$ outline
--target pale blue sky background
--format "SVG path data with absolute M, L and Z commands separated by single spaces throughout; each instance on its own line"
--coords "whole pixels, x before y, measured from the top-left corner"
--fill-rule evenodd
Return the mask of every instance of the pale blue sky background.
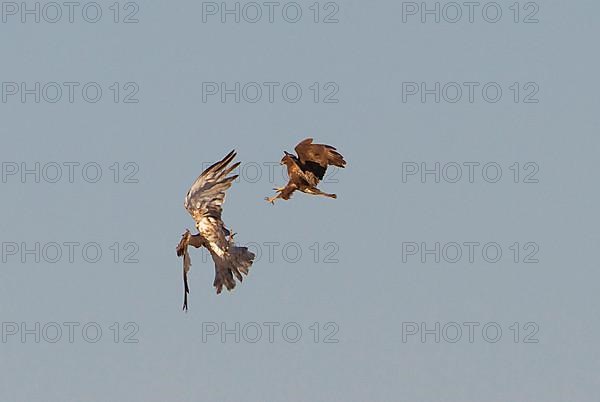
M 401 1 L 339 2 L 338 24 L 314 24 L 306 1 L 301 22 L 222 23 L 212 17 L 203 25 L 201 2 L 145 2 L 139 6 L 139 24 L 114 24 L 106 2 L 101 22 L 89 25 L 76 14 L 76 23 L 21 23 L 12 17 L 0 25 L 0 82 L 98 81 L 105 91 L 100 103 L 0 102 L 1 162 L 98 162 L 105 173 L 99 183 L 23 183 L 12 178 L 2 183 L 1 242 L 99 242 L 105 253 L 99 262 L 22 263 L 13 256 L 0 265 L 0 315 L 2 323 L 96 322 L 103 328 L 102 340 L 92 345 L 78 336 L 72 344 L 64 337 L 55 344 L 12 336 L 0 345 L 0 400 L 7 401 L 239 401 L 362 401 L 366 400 L 493 401 L 594 401 L 600 384 L 598 300 L 598 102 L 597 1 L 539 1 L 538 24 L 514 24 L 506 1 L 502 21 L 490 25 L 477 14 L 475 23 L 421 23 L 413 17 L 403 24 Z M 271 264 L 264 256 L 233 294 L 214 295 L 212 266 L 193 249 L 190 312 L 182 314 L 181 263 L 173 252 L 182 231 L 194 224 L 182 206 L 184 194 L 203 167 L 235 148 L 244 163 L 275 161 L 307 135 L 338 147 L 348 162 L 337 183 L 324 183 L 321 189 L 339 194 L 337 201 L 297 194 L 292 201 L 271 207 L 263 199 L 277 183 L 239 181 L 228 193 L 223 218 L 243 242 L 297 242 L 304 255 L 295 265 L 278 256 Z M 401 164 L 411 162 L 498 162 L 505 171 L 500 183 L 401 183 Z M 497 81 L 505 91 L 501 102 L 402 103 L 402 81 L 429 82 Z M 203 82 L 297 81 L 305 91 L 301 102 L 201 103 Z M 415 257 L 402 264 L 402 242 L 463 242 L 500 243 L 506 256 L 498 263 L 422 263 Z M 402 343 L 402 322 L 469 322 L 497 322 L 503 330 L 501 341 L 491 344 L 476 336 L 475 342 L 420 342 L 417 336 Z M 293 345 L 276 336 L 275 342 L 220 342 L 217 335 L 202 343 L 202 323 L 296 322 L 304 330 L 301 340 Z M 534 161 L 539 165 L 538 184 L 512 184 L 509 165 Z M 337 82 L 339 104 L 313 103 L 308 88 L 313 82 Z M 513 103 L 508 88 L 513 82 L 537 82 L 539 104 Z M 139 85 L 138 104 L 114 104 L 107 86 L 132 81 Z M 109 165 L 131 161 L 139 165 L 138 184 L 113 184 Z M 537 242 L 539 264 L 512 263 L 509 245 Z M 332 321 L 338 324 L 337 343 L 313 343 L 310 325 Z M 137 264 L 113 263 L 110 244 L 138 243 Z M 110 324 L 138 323 L 137 344 L 113 343 Z M 510 324 L 538 323 L 537 344 L 513 343 Z M 310 245 L 336 242 L 338 263 L 313 262 Z

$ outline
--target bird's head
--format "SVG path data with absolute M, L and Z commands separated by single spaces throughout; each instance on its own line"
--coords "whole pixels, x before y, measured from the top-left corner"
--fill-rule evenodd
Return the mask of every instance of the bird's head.
M 284 155 L 280 162 L 281 165 L 287 165 L 293 162 L 293 156 L 287 152 L 285 151 L 284 150 Z

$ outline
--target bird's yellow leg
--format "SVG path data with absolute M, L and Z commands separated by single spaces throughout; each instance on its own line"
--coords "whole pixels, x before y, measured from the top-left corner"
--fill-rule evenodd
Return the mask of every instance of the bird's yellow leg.
M 274 201 L 278 198 L 280 194 L 277 195 L 272 197 L 265 197 L 265 199 L 266 201 L 272 203 L 270 204 L 274 204 Z

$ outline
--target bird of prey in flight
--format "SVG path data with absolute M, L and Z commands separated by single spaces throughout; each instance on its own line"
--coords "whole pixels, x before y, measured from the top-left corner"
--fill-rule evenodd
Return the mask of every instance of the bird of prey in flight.
M 188 297 L 189 289 L 187 275 L 191 266 L 191 262 L 188 252 L 188 245 L 198 248 L 204 246 L 209 250 L 215 265 L 215 277 L 213 285 L 218 295 L 224 286 L 230 291 L 236 286 L 234 275 L 241 283 L 243 279 L 242 274 L 248 275 L 249 269 L 253 262 L 255 255 L 245 247 L 236 246 L 233 241 L 234 234 L 226 228 L 221 218 L 223 204 L 226 190 L 230 187 L 238 175 L 226 176 L 239 166 L 240 162 L 230 165 L 236 155 L 235 151 L 231 151 L 228 155 L 205 170 L 192 185 L 187 194 L 184 201 L 184 206 L 194 219 L 199 234 L 192 235 L 188 229 L 184 234 L 176 249 L 177 255 L 183 258 L 184 303 L 183 309 L 188 310 Z
M 320 180 L 322 180 L 329 165 L 333 165 L 339 167 L 344 168 L 346 163 L 342 155 L 338 153 L 334 147 L 323 144 L 312 144 L 313 138 L 307 138 L 298 144 L 295 149 L 297 157 L 285 151 L 281 163 L 286 165 L 289 178 L 288 184 L 284 187 L 273 189 L 277 191 L 276 196 L 264 198 L 269 202 L 273 204 L 276 199 L 280 198 L 287 201 L 292 195 L 294 191 L 298 190 L 311 195 L 319 195 L 332 198 L 337 198 L 336 194 L 324 193 L 316 187 Z

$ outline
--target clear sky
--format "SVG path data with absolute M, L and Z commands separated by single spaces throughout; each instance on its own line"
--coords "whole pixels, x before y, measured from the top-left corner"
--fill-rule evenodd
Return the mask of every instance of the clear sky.
M 1 242 L 0 279 L 0 400 L 5 401 L 508 401 L 594 401 L 600 384 L 598 334 L 598 128 L 598 1 L 501 2 L 470 7 L 446 2 L 435 3 L 407 2 L 392 1 L 319 3 L 239 3 L 239 15 L 223 13 L 221 2 L 103 2 L 71 6 L 39 3 L 39 23 L 35 2 L 3 2 L 0 23 Z M 195 227 L 182 202 L 198 173 L 233 149 L 237 149 L 243 176 L 228 192 L 222 218 L 241 244 L 250 244 L 258 255 L 249 275 L 232 293 L 214 294 L 212 262 L 200 250 L 192 250 L 190 312 L 182 313 L 181 263 L 174 250 L 184 229 Z M 286 182 L 276 162 L 299 141 L 309 136 L 337 147 L 349 164 L 319 185 L 323 191 L 337 193 L 337 200 L 296 194 L 291 201 L 268 205 L 263 199 Z

